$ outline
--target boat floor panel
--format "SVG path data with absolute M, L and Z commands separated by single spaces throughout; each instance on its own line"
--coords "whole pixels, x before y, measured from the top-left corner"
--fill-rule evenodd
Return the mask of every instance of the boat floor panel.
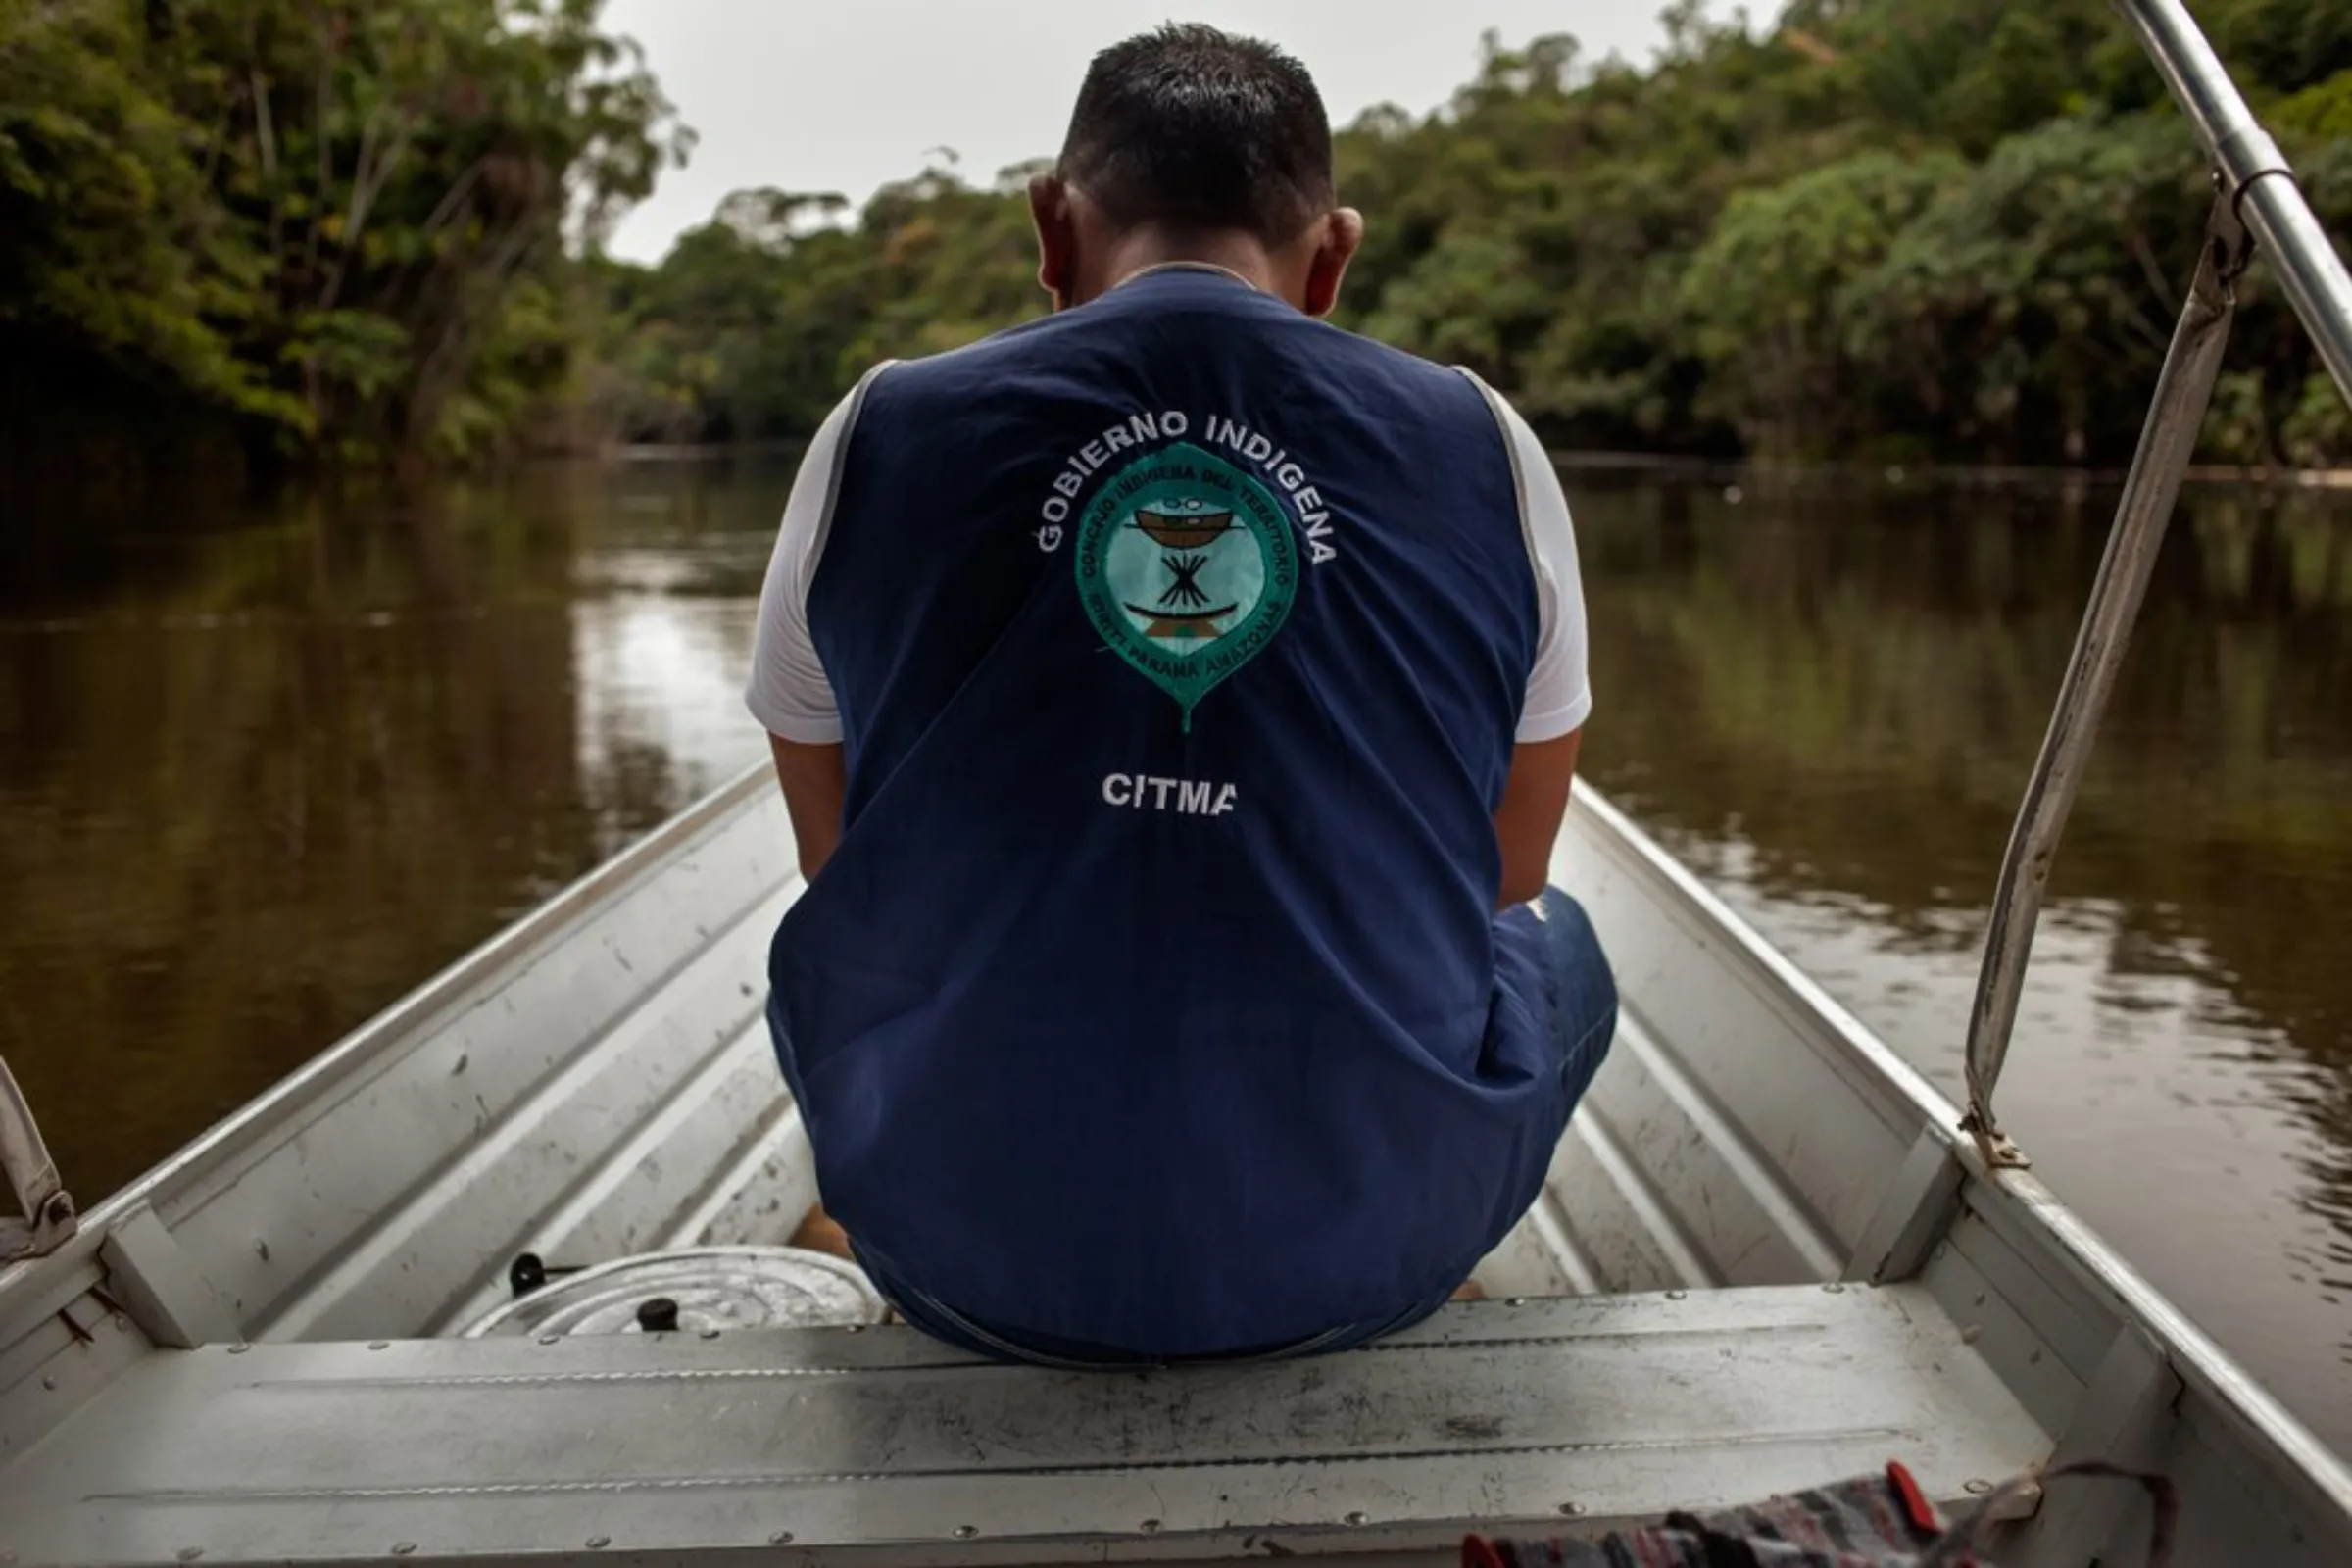
M 1905 1461 L 1945 1501 L 2043 1458 L 2049 1443 L 1920 1288 L 1812 1287 L 1453 1305 L 1421 1329 L 1367 1350 L 1273 1365 L 1136 1374 L 1064 1374 L 981 1364 L 904 1329 L 774 1331 L 726 1335 L 279 1344 L 157 1352 L 0 1475 L 0 1560 L 25 1564 L 468 1559 L 748 1550 L 889 1563 L 1197 1558 L 1274 1553 L 1449 1552 L 1468 1525 L 1552 1532 L 1747 1500 Z

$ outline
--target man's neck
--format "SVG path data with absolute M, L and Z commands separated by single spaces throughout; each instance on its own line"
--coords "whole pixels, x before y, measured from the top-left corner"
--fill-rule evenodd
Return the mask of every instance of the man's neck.
M 1101 285 L 1104 292 L 1137 275 L 1155 269 L 1193 267 L 1225 272 L 1260 291 L 1279 295 L 1281 291 L 1275 266 L 1262 243 L 1250 234 L 1233 232 L 1172 234 L 1147 228 L 1124 236 L 1106 256 Z
M 1253 289 L 1262 291 L 1262 285 L 1235 270 L 1218 264 L 1188 259 L 1169 261 L 1147 265 L 1127 273 L 1112 282 L 1112 290 L 1141 278 L 1170 271 L 1189 271 L 1220 275 Z

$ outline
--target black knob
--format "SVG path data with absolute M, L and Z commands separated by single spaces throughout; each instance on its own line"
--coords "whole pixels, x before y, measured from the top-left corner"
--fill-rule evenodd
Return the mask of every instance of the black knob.
M 654 1298 L 642 1301 L 637 1309 L 636 1318 L 640 1329 L 649 1333 L 673 1332 L 679 1329 L 679 1306 L 675 1300 L 667 1298 Z
M 519 1298 L 544 1286 L 549 1275 L 543 1261 L 536 1253 L 525 1251 L 516 1255 L 510 1268 L 509 1279 L 513 1294 Z

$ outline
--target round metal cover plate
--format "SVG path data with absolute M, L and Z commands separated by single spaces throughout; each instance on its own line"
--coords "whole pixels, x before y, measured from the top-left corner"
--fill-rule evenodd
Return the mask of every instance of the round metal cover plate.
M 662 1303 L 675 1303 L 675 1328 L 681 1332 L 881 1323 L 887 1305 L 859 1268 L 828 1254 L 793 1248 L 732 1247 L 697 1249 L 624 1258 L 555 1278 L 529 1294 L 501 1305 L 461 1330 L 461 1337 L 641 1333 L 641 1312 L 655 1321 L 667 1321 Z

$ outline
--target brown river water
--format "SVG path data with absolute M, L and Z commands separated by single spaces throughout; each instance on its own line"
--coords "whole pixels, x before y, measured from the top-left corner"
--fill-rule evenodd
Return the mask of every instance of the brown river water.
M 0 628 L 0 1039 L 86 1207 L 763 751 L 736 696 L 788 464 L 742 463 L 547 470 L 407 509 L 300 499 L 260 511 L 184 505 L 124 518 L 50 504 L 9 523 Z M 2340 1450 L 2352 1450 L 2352 496 L 2198 488 L 2186 498 L 2059 864 L 2003 1093 L 2006 1118 L 2052 1187 Z M 2098 486 L 1750 481 L 1737 501 L 1716 481 L 1573 470 L 1599 696 L 1585 771 L 1893 1046 L 1953 1094 L 1984 916 L 2007 832 L 2099 554 L 2112 493 Z

